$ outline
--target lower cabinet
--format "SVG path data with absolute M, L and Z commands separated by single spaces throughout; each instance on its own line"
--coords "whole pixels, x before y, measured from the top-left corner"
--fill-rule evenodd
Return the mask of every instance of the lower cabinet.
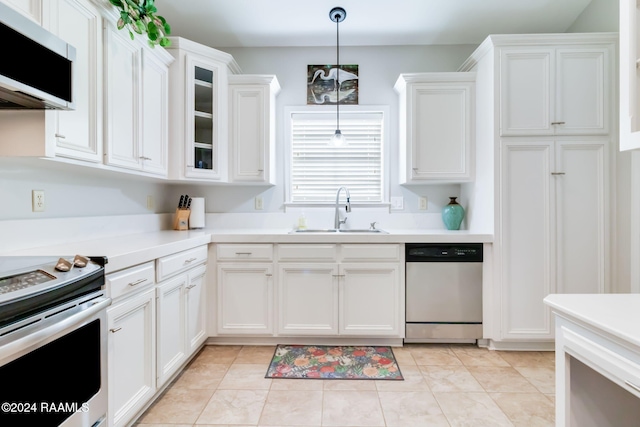
M 218 334 L 273 334 L 273 263 L 254 263 L 241 261 L 232 263 L 219 263 L 217 267 L 218 301 Z
M 111 306 L 107 311 L 107 321 L 109 333 L 108 340 L 108 400 L 109 426 L 125 426 L 137 412 L 152 398 L 156 391 L 156 368 L 155 363 L 156 357 L 155 288 L 151 288 L 118 304 Z
M 302 336 L 403 337 L 404 325 L 403 297 L 404 253 L 399 244 L 217 244 L 218 333 L 224 335 L 259 335 Z

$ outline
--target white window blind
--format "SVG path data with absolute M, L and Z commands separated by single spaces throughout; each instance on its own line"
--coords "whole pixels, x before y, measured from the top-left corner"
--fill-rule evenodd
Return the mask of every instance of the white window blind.
M 293 113 L 291 117 L 291 127 L 292 137 L 291 152 L 290 185 L 291 203 L 334 203 L 337 189 L 344 185 L 349 189 L 352 203 L 383 203 L 383 112 L 340 112 L 340 129 L 347 141 L 346 145 L 336 147 L 330 144 L 330 140 L 336 129 L 336 115 L 326 112 L 315 112 Z

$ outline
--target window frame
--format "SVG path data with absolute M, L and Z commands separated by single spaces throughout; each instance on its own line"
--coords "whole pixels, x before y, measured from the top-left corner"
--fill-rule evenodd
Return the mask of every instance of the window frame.
M 292 148 L 293 143 L 292 138 L 292 115 L 299 113 L 305 114 L 312 113 L 331 114 L 336 115 L 336 106 L 332 105 L 306 106 L 288 106 L 284 107 L 284 129 L 286 134 L 284 140 L 284 151 L 283 155 L 284 159 L 285 208 L 290 207 L 321 207 L 334 206 L 336 202 L 291 202 L 292 193 L 291 188 L 291 173 L 293 157 Z M 382 198 L 382 202 L 352 202 L 352 206 L 369 207 L 386 207 L 390 206 L 389 195 L 389 188 L 390 164 L 389 159 L 390 145 L 389 136 L 390 118 L 389 120 L 390 107 L 386 105 L 340 105 L 340 113 L 346 112 L 361 113 L 373 113 L 382 114 L 382 148 L 381 152 Z

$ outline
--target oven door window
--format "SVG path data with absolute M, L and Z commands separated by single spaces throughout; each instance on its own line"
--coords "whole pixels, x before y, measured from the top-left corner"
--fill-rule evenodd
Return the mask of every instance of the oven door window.
M 87 402 L 101 389 L 101 333 L 100 319 L 97 319 L 1 367 L 0 372 L 0 425 L 7 426 L 17 425 L 50 426 L 58 426 L 75 412 L 86 412 L 88 408 Z

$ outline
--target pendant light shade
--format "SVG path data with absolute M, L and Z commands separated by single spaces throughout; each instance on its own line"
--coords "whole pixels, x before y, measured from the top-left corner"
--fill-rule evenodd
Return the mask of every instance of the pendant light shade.
M 341 7 L 334 7 L 329 14 L 331 21 L 336 23 L 336 62 L 335 85 L 334 85 L 336 92 L 336 130 L 331 139 L 330 143 L 335 146 L 340 146 L 346 144 L 346 140 L 339 127 L 339 120 L 340 116 L 339 112 L 340 98 L 340 76 L 341 72 L 340 68 L 339 49 L 339 23 L 343 21 L 346 17 L 346 11 Z

